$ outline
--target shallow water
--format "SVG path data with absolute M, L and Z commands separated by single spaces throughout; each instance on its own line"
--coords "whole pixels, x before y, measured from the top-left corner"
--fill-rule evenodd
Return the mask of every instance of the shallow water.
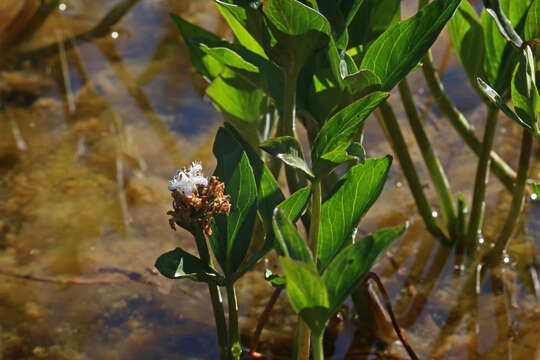
M 0 324 L 0 359 L 217 359 L 217 345 L 206 287 L 187 281 L 168 281 L 156 275 L 152 266 L 158 255 L 177 246 L 195 252 L 195 245 L 183 231 L 173 232 L 168 225 L 166 212 L 170 207 L 167 179 L 176 168 L 196 159 L 203 161 L 208 173 L 215 163 L 210 149 L 214 134 L 222 120 L 207 99 L 200 99 L 201 81 L 190 72 L 189 55 L 167 13 L 173 12 L 225 37 L 231 37 L 210 1 L 127 0 L 122 2 L 73 0 L 51 13 L 33 35 L 16 42 L 16 34 L 27 13 L 20 13 L 23 2 L 9 1 L 0 3 L 0 37 L 4 51 L 0 61 Z M 456 270 L 453 251 L 437 244 L 424 229 L 396 161 L 382 195 L 359 228 L 360 235 L 408 220 L 411 227 L 374 269 L 383 278 L 405 336 L 422 359 L 540 359 L 538 336 L 540 326 L 539 288 L 537 275 L 540 238 L 540 204 L 529 200 L 508 252 L 509 262 L 486 274 L 479 296 L 462 288 L 471 275 Z M 469 204 L 475 169 L 475 156 L 466 148 L 433 105 L 426 106 L 426 127 L 448 172 L 454 192 L 464 192 Z M 367 352 L 385 352 L 407 357 L 399 342 L 387 347 L 373 337 L 373 328 L 353 316 L 350 302 L 343 308 L 343 319 L 329 332 L 326 349 L 332 349 L 332 359 L 362 359 Z M 238 283 L 243 343 L 247 344 L 272 290 L 262 278 L 263 264 Z M 277 359 L 288 358 L 295 318 L 283 293 L 262 335 L 259 350 Z M 449 94 L 479 130 L 486 112 L 469 86 L 455 59 L 451 56 L 444 80 Z M 489 184 L 484 246 L 488 246 L 500 229 L 510 197 L 493 175 Z M 495 149 L 513 166 L 517 161 L 520 129 L 502 118 Z M 370 158 L 392 153 L 374 118 L 369 118 L 365 145 Z M 126 3 L 125 14 L 100 34 L 91 32 L 114 5 Z M 417 104 L 429 103 L 429 97 L 418 71 L 409 76 Z M 444 34 L 434 48 L 436 61 L 442 61 L 449 41 Z M 424 182 L 428 180 L 410 133 L 407 138 Z M 540 178 L 539 154 L 536 146 L 530 178 Z M 398 96 L 392 97 L 401 120 L 405 122 Z M 27 11 L 32 13 L 34 0 L 28 1 Z M 431 200 L 436 200 L 432 189 L 427 189 Z M 76 37 L 60 46 L 56 42 Z M 274 265 L 271 255 L 267 266 Z

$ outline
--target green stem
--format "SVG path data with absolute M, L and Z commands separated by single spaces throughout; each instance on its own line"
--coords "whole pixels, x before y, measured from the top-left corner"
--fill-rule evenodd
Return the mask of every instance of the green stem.
M 410 188 L 420 214 L 429 232 L 445 243 L 449 244 L 450 240 L 445 235 L 440 228 L 432 214 L 432 209 L 427 199 L 410 155 L 402 133 L 394 113 L 390 105 L 386 101 L 381 104 L 379 108 L 375 113 L 384 130 L 385 134 L 389 140 L 399 161 Z
M 284 86 L 283 111 L 282 111 L 278 126 L 278 136 L 289 136 L 296 137 L 295 125 L 296 111 L 296 94 L 298 74 L 295 70 L 290 69 L 285 73 Z M 289 166 L 285 166 L 285 172 L 288 186 L 291 194 L 307 184 L 305 180 L 298 177 L 298 172 L 293 168 Z
M 533 139 L 531 134 L 527 130 L 523 130 L 521 151 L 518 169 L 518 176 L 514 190 L 510 208 L 506 220 L 493 248 L 484 258 L 486 262 L 491 263 L 500 258 L 500 254 L 506 249 L 508 242 L 517 222 L 521 210 L 524 202 L 524 196 L 529 168 Z
M 313 334 L 313 360 L 324 360 L 323 342 L 324 334 L 324 328 L 323 331 L 319 334 Z
M 223 308 L 223 303 L 219 287 L 216 283 L 212 282 L 207 283 L 209 289 L 217 331 L 218 343 L 220 350 L 220 360 L 225 360 L 229 359 L 229 354 L 228 337 L 225 316 Z M 199 255 L 202 261 L 212 267 L 212 261 L 209 252 L 205 237 L 201 228 L 196 223 L 192 228 L 192 234 L 194 235 Z
M 231 355 L 231 359 L 235 360 L 239 360 L 242 353 L 242 351 L 239 339 L 238 311 L 237 299 L 235 291 L 234 284 L 228 284 L 226 288 L 227 289 L 227 293 L 229 309 L 229 340 Z
M 472 205 L 466 241 L 467 248 L 467 252 L 469 259 L 474 259 L 476 255 L 477 241 L 481 233 L 485 206 L 485 198 L 486 188 L 488 181 L 488 171 L 490 160 L 490 155 L 492 148 L 496 131 L 498 110 L 495 106 L 490 106 L 488 110 L 483 141 L 482 151 L 481 151 L 476 174 Z
M 433 184 L 441 206 L 442 216 L 452 239 L 456 239 L 457 225 L 457 213 L 453 202 L 452 193 L 445 173 L 433 148 L 430 143 L 416 108 L 406 77 L 399 83 L 399 90 L 406 113 L 426 166 L 430 175 Z
M 314 263 L 317 264 L 317 256 L 321 209 L 322 192 L 320 180 L 317 180 L 312 183 L 312 192 L 311 213 L 309 231 L 309 238 L 308 245 L 312 253 Z M 299 359 L 305 360 L 309 359 L 310 337 L 310 329 L 304 321 L 299 316 L 298 319 L 295 343 L 295 359 L 301 360 Z
M 441 112 L 449 119 L 450 123 L 473 152 L 480 156 L 482 145 L 476 136 L 473 129 L 464 116 L 456 107 L 445 92 L 443 85 L 434 66 L 430 50 L 422 59 L 423 64 L 422 68 L 426 82 Z M 495 152 L 491 151 L 490 155 L 491 161 L 490 169 L 499 179 L 507 189 L 512 193 L 516 174 L 513 169 Z
M 318 243 L 320 223 L 321 211 L 322 193 L 321 184 L 320 180 L 317 180 L 312 183 L 312 193 L 311 214 L 309 234 L 309 244 L 308 244 L 313 256 L 314 263 L 317 264 L 318 248 Z

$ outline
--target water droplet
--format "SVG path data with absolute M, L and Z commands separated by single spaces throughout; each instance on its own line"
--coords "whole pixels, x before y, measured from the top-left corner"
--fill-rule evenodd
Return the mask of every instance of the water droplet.
M 434 217 L 434 218 L 438 217 L 438 212 L 436 211 L 432 211 L 432 217 Z
M 401 188 L 403 186 L 402 182 L 398 181 L 396 184 L 397 189 L 398 188 Z
M 478 239 L 479 244 L 483 244 L 485 240 L 483 239 L 485 238 L 481 237 Z
M 538 197 L 536 193 L 532 193 L 534 194 L 531 194 L 530 199 L 534 201 L 537 200 Z
M 59 6 L 58 5 L 60 11 L 64 11 L 68 8 L 67 7 L 65 3 L 60 3 Z
M 506 255 L 503 259 L 504 263 L 508 263 L 507 264 L 510 262 L 510 258 L 507 256 Z
M 119 36 L 118 32 L 114 31 L 111 33 L 111 37 L 114 39 L 117 39 Z

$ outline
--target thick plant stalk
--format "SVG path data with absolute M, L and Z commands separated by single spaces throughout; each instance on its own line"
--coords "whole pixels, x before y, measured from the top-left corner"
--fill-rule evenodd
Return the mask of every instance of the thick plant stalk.
M 324 328 L 323 331 L 319 334 L 313 334 L 313 360 L 324 360 L 323 342 L 324 334 Z
M 385 101 L 379 107 L 375 114 L 385 130 L 385 134 L 394 148 L 394 152 L 399 161 L 410 188 L 420 214 L 429 232 L 436 237 L 445 243 L 450 244 L 451 242 L 442 231 L 433 216 L 431 207 L 428 201 L 417 173 L 410 155 L 402 133 L 394 113 L 390 105 Z
M 413 100 L 406 77 L 399 83 L 399 90 L 406 113 L 423 158 L 429 173 L 441 206 L 442 216 L 452 239 L 455 239 L 457 228 L 457 213 L 453 203 L 452 194 L 448 180 L 436 154 L 430 143 L 421 121 Z
M 477 168 L 472 205 L 466 241 L 467 251 L 469 259 L 475 259 L 477 247 L 477 242 L 480 235 L 484 216 L 486 187 L 488 182 L 489 175 L 488 171 L 490 160 L 490 155 L 493 145 L 496 130 L 497 122 L 498 109 L 492 105 L 488 109 L 482 149 Z
M 225 316 L 223 308 L 223 303 L 219 287 L 216 283 L 207 282 L 207 284 L 209 289 L 213 310 L 217 331 L 218 343 L 220 350 L 220 360 L 228 360 L 229 358 L 230 350 L 228 344 L 228 337 Z M 197 247 L 201 260 L 205 263 L 211 266 L 212 263 L 205 237 L 202 230 L 199 225 L 194 225 L 192 233 L 195 238 Z
M 455 106 L 445 92 L 443 85 L 434 66 L 430 50 L 422 59 L 423 64 L 422 68 L 426 82 L 432 95 L 437 103 L 442 113 L 449 119 L 450 123 L 473 152 L 480 156 L 482 145 L 476 136 L 473 129 L 464 116 Z M 513 169 L 495 152 L 491 150 L 490 157 L 491 161 L 490 166 L 491 171 L 496 175 L 508 191 L 512 192 L 516 175 Z
M 229 310 L 229 344 L 230 350 L 231 360 L 239 360 L 242 353 L 242 350 L 239 339 L 238 311 L 238 307 L 234 284 L 228 284 L 226 288 L 227 290 L 227 294 Z
M 496 241 L 495 245 L 485 257 L 484 260 L 489 263 L 493 263 L 500 258 L 501 253 L 505 250 L 516 225 L 520 213 L 523 206 L 524 200 L 527 177 L 529 169 L 533 139 L 531 133 L 524 129 L 523 131 L 522 142 L 518 171 L 518 175 L 509 211 L 502 229 Z

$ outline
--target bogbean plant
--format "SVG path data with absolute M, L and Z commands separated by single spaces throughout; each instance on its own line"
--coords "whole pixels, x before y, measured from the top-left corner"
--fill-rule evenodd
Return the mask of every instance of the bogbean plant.
M 480 226 L 488 167 L 518 196 L 523 178 L 514 179 L 512 171 L 491 149 L 496 111 L 490 104 L 487 130 L 482 143 L 477 139 L 471 127 L 445 94 L 431 59 L 430 47 L 459 7 L 450 29 L 456 52 L 476 89 L 485 89 L 500 107 L 508 96 L 509 79 L 515 66 L 512 95 L 516 108 L 515 119 L 536 135 L 538 131 L 532 107 L 534 78 L 531 74 L 531 52 L 522 44 L 523 60 L 515 68 L 516 55 L 510 55 L 494 24 L 510 29 L 502 10 L 510 10 L 510 20 L 527 28 L 526 44 L 538 22 L 538 0 L 494 2 L 479 21 L 468 2 L 459 0 L 420 1 L 419 13 L 400 23 L 400 0 L 343 0 L 339 1 L 293 0 L 216 0 L 215 4 L 234 34 L 234 42 L 229 42 L 177 16 L 173 17 L 189 50 L 193 66 L 207 82 L 204 92 L 227 120 L 217 133 L 213 149 L 218 165 L 210 181 L 202 176 L 199 163 L 178 172 L 170 183 L 174 210 L 170 212 L 171 222 L 188 230 L 195 237 L 199 258 L 178 248 L 159 257 L 155 265 L 163 275 L 173 279 L 187 278 L 208 283 L 212 301 L 222 359 L 238 358 L 242 351 L 239 341 L 237 305 L 234 283 L 272 250 L 277 252 L 284 277 L 270 276 L 273 283 L 285 283 L 288 297 L 299 318 L 295 335 L 295 358 L 308 359 L 311 333 L 314 359 L 323 359 L 322 339 L 328 320 L 364 278 L 378 257 L 405 229 L 404 225 L 380 230 L 356 241 L 356 227 L 383 189 L 392 157 L 366 159 L 362 143 L 364 119 L 374 110 L 393 146 L 428 230 L 447 245 L 472 233 L 470 244 L 475 244 Z M 441 109 L 464 140 L 479 156 L 477 187 L 468 232 L 465 219 L 465 202 L 460 195 L 456 209 L 446 175 L 429 141 L 405 79 L 419 64 Z M 434 217 L 392 109 L 386 99 L 397 84 L 412 128 L 440 201 L 444 227 Z M 299 120 L 307 131 L 307 149 L 300 145 L 295 125 Z M 276 180 L 283 165 L 290 195 L 285 197 Z M 221 295 L 222 287 L 226 290 L 229 316 L 227 328 Z M 496 90 L 490 90 L 482 83 L 476 85 L 476 77 L 485 78 Z M 296 226 L 306 228 L 307 239 L 302 238 Z M 207 241 L 219 268 L 212 261 Z

